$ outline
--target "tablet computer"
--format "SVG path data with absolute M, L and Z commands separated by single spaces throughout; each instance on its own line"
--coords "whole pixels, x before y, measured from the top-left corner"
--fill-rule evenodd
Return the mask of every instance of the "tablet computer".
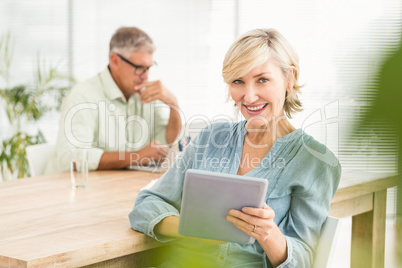
M 133 164 L 129 165 L 126 169 L 133 170 L 146 171 L 156 173 L 165 172 L 172 164 L 176 159 L 180 153 L 176 148 L 176 146 L 171 146 L 166 156 L 162 162 L 157 163 L 153 161 L 149 163 L 143 165 L 139 164 Z
M 144 165 L 133 164 L 127 167 L 127 169 L 132 170 L 145 171 L 155 173 L 159 173 L 167 170 L 166 169 L 161 163 L 155 164 L 157 163 L 150 163 L 152 164 Z
M 199 170 L 190 169 L 186 171 L 184 183 L 180 215 L 179 229 L 178 232 L 182 235 L 224 241 L 250 244 L 254 243 L 255 239 L 240 230 L 231 223 L 225 219 L 230 209 L 236 209 L 240 210 L 244 207 L 257 207 L 262 208 L 265 201 L 268 184 L 266 179 L 257 178 Z

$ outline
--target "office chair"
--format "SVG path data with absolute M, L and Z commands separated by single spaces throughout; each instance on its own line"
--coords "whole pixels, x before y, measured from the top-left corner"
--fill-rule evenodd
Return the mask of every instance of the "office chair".
M 338 227 L 340 219 L 335 218 L 328 216 L 327 219 L 322 228 L 320 238 L 318 244 L 314 261 L 313 268 L 327 268 L 330 263 L 332 258 L 334 245 L 336 244 L 336 235 L 339 228 Z
M 31 145 L 26 147 L 26 153 L 29 166 L 31 175 L 31 177 L 36 176 L 42 175 L 44 172 L 47 163 L 54 149 L 54 145 L 52 144 L 39 144 L 35 145 Z

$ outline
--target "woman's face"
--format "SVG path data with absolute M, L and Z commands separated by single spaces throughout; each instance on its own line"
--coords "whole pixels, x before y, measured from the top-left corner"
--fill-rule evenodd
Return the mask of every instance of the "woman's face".
M 247 121 L 249 127 L 256 128 L 265 127 L 269 121 L 278 119 L 280 116 L 284 115 L 284 109 L 283 111 L 286 91 L 288 87 L 288 82 L 284 77 L 281 70 L 276 61 L 271 59 L 262 65 L 253 69 L 246 75 L 235 80 L 229 85 L 229 89 L 231 96 L 236 103 L 239 109 Z

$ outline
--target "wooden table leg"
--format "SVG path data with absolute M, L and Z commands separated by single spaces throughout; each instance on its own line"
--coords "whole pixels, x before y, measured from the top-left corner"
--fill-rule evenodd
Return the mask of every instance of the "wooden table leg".
M 386 205 L 386 190 L 375 192 L 373 199 L 373 210 L 368 212 L 357 215 L 352 217 L 352 230 L 351 253 L 351 268 L 366 268 L 370 267 L 375 268 L 384 268 L 385 240 Z

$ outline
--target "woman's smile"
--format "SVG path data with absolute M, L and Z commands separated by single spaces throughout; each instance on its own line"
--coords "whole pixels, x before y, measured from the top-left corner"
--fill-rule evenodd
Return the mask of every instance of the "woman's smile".
M 264 111 L 268 104 L 269 103 L 265 103 L 265 104 L 246 105 L 243 104 L 247 111 L 250 115 L 258 115 Z

